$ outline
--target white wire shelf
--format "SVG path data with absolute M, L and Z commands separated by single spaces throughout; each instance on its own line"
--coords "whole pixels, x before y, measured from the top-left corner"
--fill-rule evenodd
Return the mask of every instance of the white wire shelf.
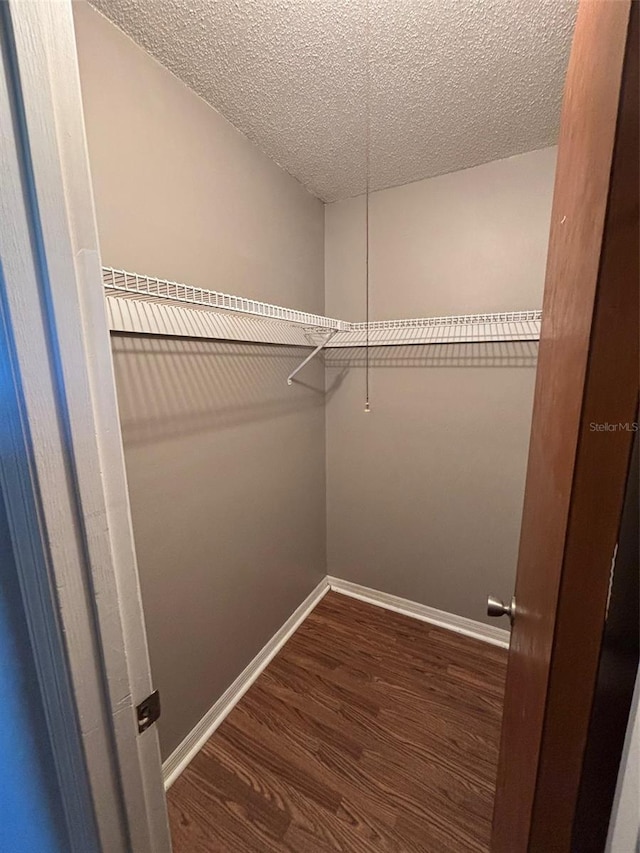
M 103 277 L 111 331 L 271 343 L 332 348 L 345 348 L 369 346 L 394 346 L 425 344 L 474 343 L 509 341 L 534 341 L 539 339 L 541 318 L 540 310 L 388 320 L 365 323 L 353 323 L 228 294 L 111 268 L 103 267 Z
M 225 293 L 191 286 L 173 281 L 160 279 L 103 266 L 103 283 L 106 290 L 124 298 L 130 297 L 170 303 L 183 303 L 217 311 L 227 311 L 259 318 L 318 328 L 336 330 L 345 329 L 350 325 L 339 320 L 304 312 Z
M 368 342 L 370 346 L 421 344 L 474 343 L 511 341 L 534 341 L 540 338 L 541 311 L 518 311 L 489 314 L 458 315 L 424 318 L 417 318 L 370 322 L 367 327 L 367 323 L 351 323 L 348 332 L 338 332 L 328 343 L 327 347 L 344 347 L 365 346 Z
M 420 344 L 411 344 L 395 346 L 372 346 L 367 353 L 363 347 L 332 349 L 328 349 L 324 356 L 325 367 L 330 370 L 357 369 L 369 367 L 397 368 L 452 367 L 533 367 L 537 364 L 538 341 L 513 341 L 435 344 L 427 346 Z

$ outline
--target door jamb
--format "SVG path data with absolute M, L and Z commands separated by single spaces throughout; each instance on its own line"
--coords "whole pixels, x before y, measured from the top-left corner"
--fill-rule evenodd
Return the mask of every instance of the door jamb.
M 152 690 L 131 523 L 111 353 L 100 271 L 100 257 L 85 136 L 71 0 L 8 0 L 1 4 L 3 69 L 0 109 L 4 114 L 1 169 L 3 214 L 0 223 L 1 343 L 7 352 L 7 424 L 12 443 L 4 448 L 0 470 L 28 624 L 73 851 L 93 850 L 96 830 L 101 848 L 110 852 L 167 853 L 171 850 L 156 726 L 138 736 L 134 707 Z

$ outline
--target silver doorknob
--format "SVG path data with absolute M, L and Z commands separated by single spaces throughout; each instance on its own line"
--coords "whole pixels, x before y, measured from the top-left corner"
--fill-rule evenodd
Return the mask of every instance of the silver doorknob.
M 503 601 L 492 596 L 488 596 L 487 603 L 487 615 L 491 617 L 499 617 L 505 615 L 509 617 L 511 623 L 513 623 L 515 617 L 516 607 L 515 597 L 512 598 L 509 605 L 505 605 Z

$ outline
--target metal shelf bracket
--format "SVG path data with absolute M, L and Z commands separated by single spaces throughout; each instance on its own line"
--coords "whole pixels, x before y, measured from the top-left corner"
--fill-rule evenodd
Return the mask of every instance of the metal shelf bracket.
M 326 346 L 333 336 L 337 333 L 338 329 L 333 329 L 328 333 L 323 341 L 319 344 L 314 349 L 287 378 L 287 385 L 293 385 L 293 379 L 302 368 L 308 363 Z

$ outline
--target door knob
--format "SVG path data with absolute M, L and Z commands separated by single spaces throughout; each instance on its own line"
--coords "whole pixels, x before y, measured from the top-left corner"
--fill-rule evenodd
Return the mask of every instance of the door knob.
M 516 606 L 515 597 L 512 598 L 509 605 L 505 605 L 503 601 L 492 596 L 488 596 L 487 605 L 487 614 L 491 617 L 499 617 L 505 615 L 509 617 L 511 623 L 513 623 L 515 616 Z

